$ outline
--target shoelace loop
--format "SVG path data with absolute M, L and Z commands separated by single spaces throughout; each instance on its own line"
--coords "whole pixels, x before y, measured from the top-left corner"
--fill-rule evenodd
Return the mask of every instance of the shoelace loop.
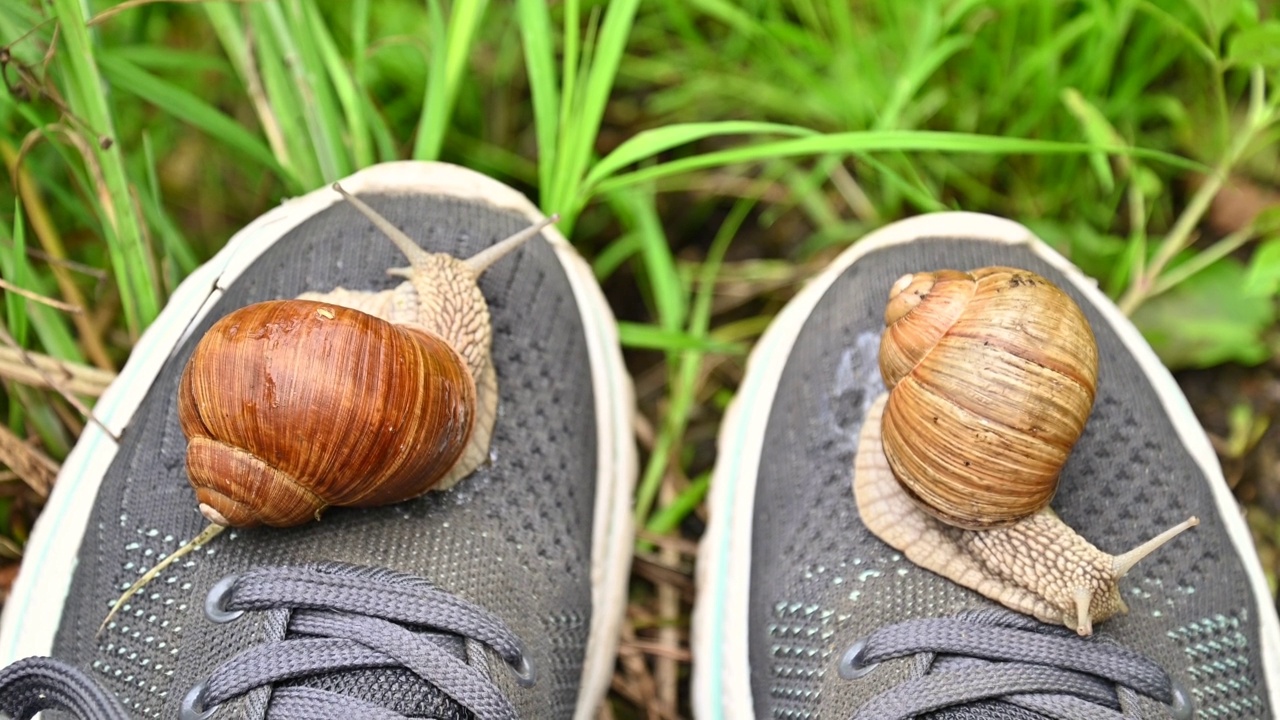
M 867 701 L 853 718 L 857 720 L 906 720 L 925 713 L 976 702 L 995 700 L 1023 707 L 1050 717 L 1077 720 L 1112 720 L 1123 717 L 1120 694 L 1137 693 L 1166 705 L 1175 720 L 1190 720 L 1195 712 L 1188 692 L 1174 683 L 1161 667 L 1146 656 L 1097 637 L 1085 638 L 1002 609 L 972 611 L 956 617 L 913 620 L 883 627 L 849 645 L 838 662 L 837 673 L 846 680 L 856 680 L 872 673 L 880 663 L 897 658 L 916 656 L 909 679 Z
M 292 681 L 347 671 L 394 669 L 408 670 L 441 694 L 440 701 L 481 720 L 515 720 L 516 713 L 509 699 L 484 670 L 487 664 L 473 654 L 484 646 L 501 658 L 523 688 L 533 685 L 537 678 L 522 641 L 497 618 L 482 608 L 412 576 L 381 569 L 328 563 L 299 567 L 266 567 L 223 578 L 208 592 L 204 609 L 213 623 L 230 623 L 250 612 L 268 613 L 263 630 L 270 639 L 227 659 L 183 697 L 179 717 L 183 720 L 208 720 L 225 702 L 247 696 L 246 703 L 272 720 L 401 719 L 404 715 L 369 700 L 319 687 L 296 685 Z M 93 720 L 126 720 L 128 716 L 115 697 L 81 669 L 53 658 L 28 658 L 0 670 L 0 711 L 25 720 L 42 710 L 55 709 Z M 458 656 L 464 644 L 470 663 Z
M 181 720 L 206 720 L 220 704 L 262 688 L 309 676 L 374 668 L 407 668 L 479 718 L 515 718 L 515 711 L 501 690 L 485 674 L 448 652 L 439 641 L 442 636 L 454 636 L 489 647 L 506 663 L 520 686 L 529 687 L 537 680 L 523 643 L 499 619 L 478 606 L 415 577 L 389 571 L 329 563 L 299 567 L 270 567 L 225 577 L 210 589 L 204 607 L 210 621 L 229 624 L 247 612 L 283 613 L 287 619 L 280 638 L 246 649 L 218 666 L 207 680 L 193 688 L 183 699 Z M 401 717 L 385 708 L 335 692 L 289 685 L 273 688 L 270 717 L 314 717 L 323 708 L 325 717 Z M 309 708 L 299 716 L 289 708 Z
M 0 669 L 0 714 L 20 720 L 27 720 L 43 710 L 55 710 L 69 713 L 77 717 L 98 720 L 129 720 L 123 707 L 113 695 L 78 668 L 57 659 L 46 657 L 28 657 Z

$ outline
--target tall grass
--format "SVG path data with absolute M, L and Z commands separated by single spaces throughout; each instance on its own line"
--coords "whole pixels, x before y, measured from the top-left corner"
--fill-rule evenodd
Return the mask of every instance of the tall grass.
M 1227 361 L 1259 362 L 1275 356 L 1276 291 L 1280 288 L 1280 214 L 1247 217 L 1234 228 L 1206 232 L 1205 213 L 1233 179 L 1278 184 L 1280 24 L 1237 0 L 1099 0 L 1070 4 L 1001 0 L 740 0 L 591 1 L 382 0 L 141 3 L 95 18 L 108 4 L 53 0 L 0 5 L 0 40 L 8 50 L 0 102 L 0 145 L 12 182 L 0 186 L 0 271 L 7 282 L 78 308 L 70 314 L 6 293 L 5 329 L 21 347 L 77 367 L 116 368 L 177 283 L 237 228 L 282 198 L 306 192 L 373 163 L 400 158 L 443 159 L 476 167 L 528 191 L 585 253 L 615 300 L 651 427 L 635 516 L 654 535 L 694 532 L 710 464 L 708 432 L 731 393 L 746 350 L 790 291 L 830 253 L 877 225 L 907 214 L 950 207 L 993 212 L 1028 222 L 1093 276 L 1136 319 L 1171 366 L 1202 366 Z M 5 380 L 7 427 L 55 459 L 64 456 L 85 421 L 56 391 Z M 14 489 L 0 494 L 0 534 L 19 549 L 40 498 Z

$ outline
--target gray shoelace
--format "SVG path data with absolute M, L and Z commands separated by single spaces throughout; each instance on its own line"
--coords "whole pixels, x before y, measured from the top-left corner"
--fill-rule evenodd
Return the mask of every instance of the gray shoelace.
M 106 720 L 129 720 L 123 708 L 113 696 L 77 668 L 56 659 L 44 657 L 32 657 L 20 660 L 0 670 L 0 716 L 27 720 L 43 710 L 55 710 L 70 713 L 76 717 Z
M 1096 637 L 1081 638 L 1065 628 L 1053 627 L 1002 609 L 973 611 L 956 617 L 913 620 L 881 628 L 848 648 L 840 661 L 839 674 L 850 681 L 871 673 L 879 663 L 896 658 L 916 656 L 907 680 L 869 700 L 855 715 L 854 720 L 906 720 L 932 712 L 992 701 L 1023 709 L 1029 716 L 1071 720 L 1114 720 L 1133 717 L 1125 713 L 1139 694 L 1167 705 L 1175 718 L 1191 718 L 1192 710 L 1188 695 L 1174 684 L 1161 667 L 1143 655 Z
M 222 663 L 184 698 L 180 718 L 187 720 L 213 717 L 219 705 L 241 697 L 252 714 L 272 720 L 362 718 L 377 720 L 405 717 L 391 709 L 346 694 L 294 683 L 312 677 L 357 670 L 405 668 L 456 705 L 456 710 L 481 719 L 514 720 L 517 714 L 506 695 L 483 671 L 459 658 L 457 642 L 463 638 L 470 653 L 486 646 L 511 667 L 520 685 L 528 686 L 535 680 L 520 640 L 492 614 L 419 578 L 388 571 L 336 564 L 261 568 L 223 579 L 209 592 L 205 612 L 214 622 L 232 623 L 246 612 L 267 612 L 265 631 L 271 640 L 247 649 Z M 30 658 L 0 670 L 0 708 L 17 718 L 29 718 L 41 709 L 63 709 L 79 717 L 109 720 L 128 718 L 113 698 L 79 669 L 49 658 Z

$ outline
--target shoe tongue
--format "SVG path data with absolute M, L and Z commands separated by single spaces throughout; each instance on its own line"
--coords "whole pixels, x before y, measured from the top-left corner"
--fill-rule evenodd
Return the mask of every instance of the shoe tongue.
M 474 715 L 432 684 L 411 671 L 403 668 L 378 668 L 346 671 L 311 677 L 287 684 L 295 686 L 316 688 L 357 698 L 378 705 L 410 718 L 438 718 L 442 720 L 474 720 Z M 463 662 L 469 661 L 465 641 L 460 637 L 432 633 L 429 640 Z

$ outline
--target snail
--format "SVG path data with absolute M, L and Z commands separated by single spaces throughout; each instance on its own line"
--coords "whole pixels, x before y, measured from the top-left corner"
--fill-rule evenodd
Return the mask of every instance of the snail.
M 171 563 L 204 545 L 228 527 L 296 526 L 317 518 L 329 506 L 369 507 L 396 503 L 453 486 L 487 460 L 499 393 L 491 355 L 490 311 L 476 281 L 487 268 L 558 219 L 554 215 L 464 260 L 427 251 L 335 182 L 333 188 L 392 240 L 410 263 L 387 273 L 405 280 L 393 289 L 373 293 L 342 288 L 249 305 L 220 318 L 197 344 L 179 380 L 178 411 L 181 428 L 188 439 L 186 469 L 202 515 L 210 522 L 203 532 L 147 572 L 116 601 L 102 628 L 128 599 Z
M 1098 355 L 1095 338 L 1080 308 L 1060 289 L 1036 273 L 1008 267 L 989 267 L 967 272 L 949 270 L 905 275 L 891 286 L 878 362 L 888 391 L 872 404 L 860 434 L 853 481 L 857 507 L 867 529 L 914 563 L 1019 612 L 1090 635 L 1094 624 L 1127 611 L 1117 583 L 1136 563 L 1199 521 L 1194 516 L 1127 552 L 1114 556 L 1103 552 L 1068 527 L 1049 506 L 1068 456 L 1084 430 L 1096 393 Z
M 183 371 L 178 403 L 181 426 L 188 439 L 187 471 L 204 517 L 221 526 L 295 526 L 318 516 L 328 506 L 380 506 L 416 497 L 430 489 L 447 489 L 486 460 L 496 411 L 497 382 L 490 356 L 490 313 L 476 280 L 488 267 L 553 222 L 550 218 L 465 260 L 426 251 L 358 199 L 334 187 L 388 236 L 409 259 L 409 267 L 387 271 L 406 280 L 392 290 L 365 292 L 339 288 L 327 293 L 304 293 L 296 299 L 253 304 L 222 317 L 202 338 Z

